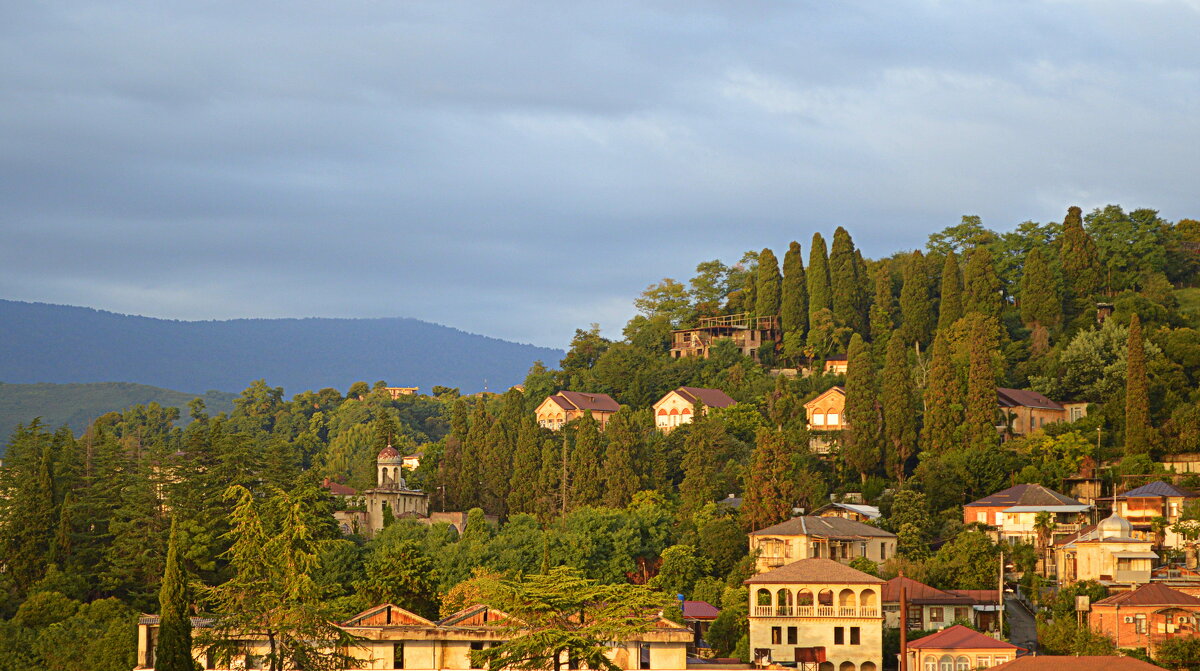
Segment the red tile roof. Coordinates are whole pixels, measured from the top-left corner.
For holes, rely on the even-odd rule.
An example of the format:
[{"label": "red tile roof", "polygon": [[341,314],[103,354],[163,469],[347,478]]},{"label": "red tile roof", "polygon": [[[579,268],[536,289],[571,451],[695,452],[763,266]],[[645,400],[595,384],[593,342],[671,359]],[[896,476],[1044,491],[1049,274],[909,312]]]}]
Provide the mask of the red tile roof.
[{"label": "red tile roof", "polygon": [[564,409],[577,409],[582,411],[617,412],[619,408],[619,404],[607,394],[597,393],[585,393],[570,391],[561,391],[553,396]]},{"label": "red tile roof", "polygon": [[909,578],[899,576],[886,582],[883,587],[881,600],[885,603],[898,603],[900,599],[900,588],[902,584],[905,588],[908,602],[914,604],[944,604],[949,605],[954,604],[969,605],[974,602],[966,597],[937,589]]},{"label": "red tile roof", "polygon": [[1037,656],[1027,655],[1006,663],[991,667],[991,671],[1001,670],[1006,671],[1161,671],[1161,667],[1131,657],[1117,656]]},{"label": "red tile roof", "polygon": [[721,613],[719,609],[705,601],[693,600],[685,600],[682,609],[684,618],[702,620],[711,620],[716,618]]},{"label": "red tile roof", "polygon": [[1141,586],[1134,590],[1116,594],[1095,602],[1093,605],[1145,606],[1164,606],[1175,605],[1200,606],[1200,598],[1192,596],[1158,583],[1150,583]]},{"label": "red tile roof", "polygon": [[1079,501],[1045,487],[1038,484],[1021,484],[998,492],[973,502],[966,504],[967,507],[980,506],[991,507],[1040,506],[1082,505]]},{"label": "red tile roof", "polygon": [[908,643],[910,649],[993,649],[1022,650],[1026,649],[1007,642],[999,640],[976,631],[962,625],[954,625],[936,633]]},{"label": "red tile roof", "polygon": [[743,584],[780,583],[806,583],[883,584],[883,580],[826,558],[811,558],[797,561],[752,577]]},{"label": "red tile roof", "polygon": [[733,405],[737,402],[720,389],[688,387],[681,387],[675,390],[675,391],[694,404],[697,400],[701,402],[706,406],[720,408],[725,408]]},{"label": "red tile roof", "polygon": [[332,494],[340,496],[352,496],[358,494],[357,490],[354,489],[331,480],[329,478],[325,478],[322,483],[322,487],[330,491]]},{"label": "red tile roof", "polygon": [[1026,407],[1057,410],[1064,410],[1063,406],[1041,394],[1030,390],[1022,390],[1007,388],[997,388],[998,404],[1002,407]]}]

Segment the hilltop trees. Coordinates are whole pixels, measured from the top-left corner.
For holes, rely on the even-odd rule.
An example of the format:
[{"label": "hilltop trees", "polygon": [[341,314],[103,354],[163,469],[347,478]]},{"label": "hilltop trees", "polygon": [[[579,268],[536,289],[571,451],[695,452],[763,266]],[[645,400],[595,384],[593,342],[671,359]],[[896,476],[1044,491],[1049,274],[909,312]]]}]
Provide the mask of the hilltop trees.
[{"label": "hilltop trees", "polygon": [[782,433],[766,428],[760,428],[757,433],[744,499],[742,513],[743,527],[748,530],[760,529],[788,519],[795,496],[795,484],[793,478],[793,467],[786,441]]},{"label": "hilltop trees", "polygon": [[826,309],[833,313],[833,305],[830,285],[831,281],[828,254],[825,240],[820,233],[814,233],[810,246],[809,259],[809,265],[806,275],[808,286],[808,304],[810,329],[817,320],[817,315],[821,310]]},{"label": "hilltop trees", "polygon": [[780,312],[781,329],[786,333],[796,333],[798,338],[802,340],[807,333],[808,325],[808,290],[800,243],[792,241],[784,257]]},{"label": "hilltop trees", "polygon": [[1060,247],[1059,256],[1068,289],[1068,298],[1072,314],[1076,314],[1087,306],[1092,296],[1100,291],[1102,284],[1101,264],[1096,246],[1090,235],[1084,230],[1081,209],[1077,207],[1070,207],[1064,220],[1059,242]]},{"label": "hilltop trees", "polygon": [[959,267],[957,254],[951,251],[946,256],[941,273],[939,310],[937,324],[937,330],[945,330],[951,327],[963,314],[962,292],[963,290],[961,272]]},{"label": "hilltop trees", "polygon": [[910,256],[905,268],[903,283],[900,299],[901,326],[899,333],[905,342],[912,343],[928,344],[934,325],[934,314],[924,257],[920,251],[915,251]]},{"label": "hilltop trees", "polygon": [[1057,327],[1061,320],[1062,302],[1057,286],[1057,282],[1039,247],[1033,247],[1026,257],[1022,276],[1020,295],[1022,320],[1033,333],[1032,345],[1036,354],[1044,353],[1049,347],[1049,331]]},{"label": "hilltop trees", "polygon": [[780,314],[781,292],[782,279],[777,259],[771,249],[764,248],[759,254],[756,275],[756,289],[755,304],[753,312],[758,315],[767,316]]},{"label": "hilltop trees", "polygon": [[192,641],[187,579],[180,550],[180,534],[177,521],[172,520],[166,566],[159,594],[159,632],[155,655],[155,669],[161,671],[194,671],[195,665],[192,656]]},{"label": "hilltop trees", "polygon": [[913,394],[913,384],[907,357],[907,350],[900,338],[894,338],[888,342],[882,377],[881,402],[882,407],[887,473],[902,484],[905,478],[905,464],[916,452],[918,433],[917,429],[918,407]]},{"label": "hilltop trees", "polygon": [[842,227],[837,227],[829,259],[830,288],[832,295],[832,307],[835,323],[846,327],[857,333],[867,333],[866,311],[868,303],[864,288],[864,281],[852,240],[848,232]]}]

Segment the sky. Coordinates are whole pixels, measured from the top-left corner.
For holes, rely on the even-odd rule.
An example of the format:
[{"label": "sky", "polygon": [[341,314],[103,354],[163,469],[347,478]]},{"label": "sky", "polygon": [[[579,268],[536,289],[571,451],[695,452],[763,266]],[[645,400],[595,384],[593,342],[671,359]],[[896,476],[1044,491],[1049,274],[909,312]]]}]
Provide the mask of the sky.
[{"label": "sky", "polygon": [[667,276],[686,282],[699,262],[717,258],[733,263],[747,250],[771,247],[781,256],[788,243],[845,226],[868,258],[921,247],[928,236],[972,213],[999,232],[1025,221],[1061,221],[1069,205],[1152,207],[1168,220],[1200,217],[1197,159],[1200,142],[1200,0],[772,2],[422,2],[349,0],[290,3],[60,0],[0,3],[0,298],[75,305],[154,317],[191,320],[261,317],[412,317],[511,340],[565,349],[575,329],[595,322],[617,339],[640,291]]}]

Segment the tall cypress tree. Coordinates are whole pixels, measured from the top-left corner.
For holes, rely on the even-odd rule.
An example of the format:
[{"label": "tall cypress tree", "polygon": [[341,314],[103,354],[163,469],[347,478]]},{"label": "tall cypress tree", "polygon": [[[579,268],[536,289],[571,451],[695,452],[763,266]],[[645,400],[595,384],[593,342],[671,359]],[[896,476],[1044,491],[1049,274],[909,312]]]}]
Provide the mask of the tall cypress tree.
[{"label": "tall cypress tree", "polygon": [[923,450],[933,454],[941,454],[956,447],[959,428],[964,420],[962,403],[963,391],[951,357],[951,349],[946,333],[939,331],[933,342],[929,374],[924,398],[925,406],[924,421],[921,437]]},{"label": "tall cypress tree", "polygon": [[1130,319],[1127,349],[1125,414],[1125,454],[1129,455],[1149,453],[1151,445],[1150,434],[1148,388],[1143,337],[1139,317],[1135,312]]},{"label": "tall cypress tree", "polygon": [[863,296],[863,286],[858,276],[858,266],[853,242],[849,233],[840,225],[835,232],[829,260],[830,285],[835,322],[851,329],[857,333],[867,333],[866,315],[863,310],[867,302]]},{"label": "tall cypress tree", "polygon": [[756,295],[755,314],[762,316],[776,316],[780,314],[781,285],[782,279],[777,258],[769,248],[764,248],[760,253],[757,266]]},{"label": "tall cypress tree", "polygon": [[809,322],[810,328],[814,321],[814,316],[822,309],[828,309],[832,312],[832,298],[830,286],[829,259],[825,240],[819,232],[814,234],[810,246],[808,271],[807,269]]},{"label": "tall cypress tree", "polygon": [[484,498],[481,485],[483,481],[483,463],[485,459],[485,445],[494,420],[486,411],[485,400],[481,398],[476,400],[474,408],[471,413],[470,425],[460,450],[461,458],[455,481],[456,489],[454,498],[460,506],[467,509],[481,506]]},{"label": "tall cypress tree", "polygon": [[1064,220],[1062,232],[1059,238],[1060,249],[1059,254],[1064,278],[1066,282],[1068,302],[1072,316],[1087,307],[1093,296],[1101,290],[1103,277],[1099,253],[1093,240],[1084,228],[1080,207],[1071,206]]},{"label": "tall cypress tree", "polygon": [[922,345],[928,345],[933,329],[934,321],[933,305],[931,300],[928,274],[925,267],[925,258],[919,250],[911,254],[904,272],[900,303],[901,324],[900,333],[906,343],[916,342]]},{"label": "tall cypress tree", "polygon": [[1032,332],[1033,350],[1035,354],[1045,353],[1049,345],[1049,331],[1058,326],[1062,315],[1062,300],[1054,276],[1039,247],[1035,246],[1026,254],[1020,288],[1021,306],[1021,319]]},{"label": "tall cypress tree", "polygon": [[537,509],[538,517],[544,522],[560,516],[564,508],[569,505],[569,501],[564,501],[563,497],[570,497],[562,477],[568,469],[567,459],[569,455],[568,440],[565,432],[561,431],[556,436],[543,438],[541,445],[542,454],[538,484],[538,498]]},{"label": "tall cypress tree", "polygon": [[800,338],[804,338],[808,329],[808,293],[807,282],[800,243],[792,241],[784,257],[780,312],[781,326],[784,333],[798,332]]},{"label": "tall cypress tree", "polygon": [[1001,284],[994,267],[991,252],[985,247],[974,247],[968,254],[964,273],[964,292],[963,309],[964,315],[973,312],[1000,320],[1002,308]]},{"label": "tall cypress tree", "polygon": [[694,414],[696,418],[684,442],[684,454],[682,463],[684,476],[679,488],[681,500],[681,512],[686,515],[690,515],[700,510],[706,504],[715,500],[724,494],[719,476],[719,465],[714,456],[728,452],[726,443],[730,440],[724,423],[718,419],[702,416],[702,408],[697,407]]},{"label": "tall cypress tree", "polygon": [[851,338],[847,354],[848,364],[846,377],[844,419],[849,428],[844,432],[845,440],[842,454],[849,465],[859,472],[865,483],[867,476],[878,468],[880,461],[880,431],[882,420],[879,407],[875,368],[870,352],[860,335],[856,333]]},{"label": "tall cypress tree", "polygon": [[943,265],[941,276],[939,310],[937,325],[938,331],[947,329],[963,316],[962,295],[963,291],[962,278],[957,256],[952,249],[947,255]]},{"label": "tall cypress tree", "polygon": [[885,462],[890,476],[903,484],[905,476],[905,465],[910,457],[915,454],[917,445],[917,418],[918,410],[913,391],[914,387],[907,357],[907,350],[900,338],[893,338],[888,343],[882,377],[881,399],[884,431]]},{"label": "tall cypress tree", "polygon": [[607,442],[604,465],[604,505],[615,508],[623,508],[631,502],[633,496],[641,487],[637,465],[637,456],[642,452],[641,447],[642,437],[632,410],[623,406],[609,421],[606,426],[605,435]]},{"label": "tall cypress tree", "polygon": [[569,507],[594,506],[599,505],[603,498],[603,489],[604,481],[601,466],[604,455],[603,439],[597,422],[589,411],[580,419],[575,427],[574,443],[571,450],[569,469],[569,488],[570,494]]},{"label": "tall cypress tree", "polygon": [[998,323],[991,319],[983,318],[974,318],[971,325],[969,347],[969,361],[964,421],[968,444],[975,449],[993,447],[999,443],[999,435],[995,428],[998,403],[996,391],[996,371],[993,361],[997,340],[995,333],[998,329]]},{"label": "tall cypress tree", "polygon": [[482,481],[481,492],[482,496],[481,507],[489,514],[505,517],[507,513],[507,497],[510,490],[515,445],[509,443],[509,437],[502,422],[498,418],[490,425],[481,454],[483,458],[480,467]]},{"label": "tall cypress tree", "polygon": [[508,513],[536,513],[538,508],[539,480],[541,473],[541,432],[532,414],[526,412],[519,424],[516,446],[514,453],[507,497]]},{"label": "tall cypress tree", "polygon": [[870,332],[873,352],[877,359],[882,359],[887,349],[889,339],[894,329],[895,301],[892,289],[892,280],[890,262],[885,261],[876,269],[874,287],[874,298],[870,311]]},{"label": "tall cypress tree", "polygon": [[183,566],[180,545],[180,534],[177,521],[173,519],[171,524],[165,570],[159,592],[160,615],[159,630],[155,655],[155,671],[194,671],[196,666],[192,656],[192,642],[187,579]]},{"label": "tall cypress tree", "polygon": [[756,436],[756,446],[754,450],[741,512],[743,527],[748,530],[757,530],[789,519],[796,495],[792,460],[784,434],[768,427],[759,427]]}]

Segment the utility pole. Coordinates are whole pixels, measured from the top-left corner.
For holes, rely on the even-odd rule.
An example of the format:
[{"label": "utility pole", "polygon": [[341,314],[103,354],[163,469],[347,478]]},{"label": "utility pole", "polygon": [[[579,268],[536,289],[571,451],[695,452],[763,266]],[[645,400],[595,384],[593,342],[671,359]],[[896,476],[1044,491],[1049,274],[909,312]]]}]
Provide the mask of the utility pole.
[{"label": "utility pole", "polygon": [[898,574],[901,579],[900,588],[900,609],[899,614],[900,620],[899,624],[900,628],[900,641],[899,646],[900,650],[899,671],[908,671],[907,656],[907,632],[908,610],[906,586],[903,571]]},{"label": "utility pole", "polygon": [[1000,552],[999,563],[998,603],[999,629],[1000,635],[1003,636],[1003,630],[1005,609],[1004,588],[1004,553],[1002,548]]}]

